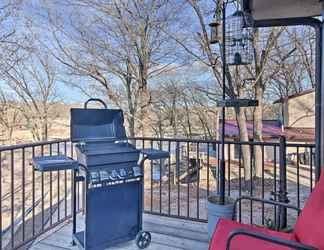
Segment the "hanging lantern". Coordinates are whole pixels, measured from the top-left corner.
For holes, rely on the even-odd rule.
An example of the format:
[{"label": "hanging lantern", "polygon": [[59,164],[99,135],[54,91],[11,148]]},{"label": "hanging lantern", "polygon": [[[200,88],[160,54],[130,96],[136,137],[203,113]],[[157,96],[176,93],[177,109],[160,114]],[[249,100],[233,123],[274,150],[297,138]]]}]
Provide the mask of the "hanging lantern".
[{"label": "hanging lantern", "polygon": [[212,22],[209,24],[211,32],[210,37],[210,44],[214,44],[219,43],[219,42],[221,39],[221,25],[220,21],[215,18],[214,18]]},{"label": "hanging lantern", "polygon": [[246,16],[244,12],[240,11],[236,11],[234,14],[226,18],[226,57],[228,65],[244,65],[251,64],[253,60],[253,29],[251,28],[252,24],[250,23],[250,19]]}]

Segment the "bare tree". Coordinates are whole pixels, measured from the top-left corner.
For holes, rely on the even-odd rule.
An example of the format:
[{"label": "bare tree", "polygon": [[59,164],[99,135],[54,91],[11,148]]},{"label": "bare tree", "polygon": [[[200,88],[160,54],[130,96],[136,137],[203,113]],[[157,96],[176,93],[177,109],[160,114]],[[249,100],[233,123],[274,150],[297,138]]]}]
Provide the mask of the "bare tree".
[{"label": "bare tree", "polygon": [[276,99],[300,92],[306,89],[314,87],[314,32],[308,27],[295,27],[291,28],[285,28],[283,36],[285,39],[280,43],[276,43],[274,51],[276,53],[270,58],[271,62],[271,68],[276,69],[271,71],[273,72],[270,78],[270,82],[268,90],[268,93],[272,99]]},{"label": "bare tree", "polygon": [[[195,28],[199,27],[199,31],[192,39],[188,39],[188,35],[184,34],[170,34],[172,38],[178,42],[185,52],[189,54],[193,60],[199,61],[209,67],[215,79],[215,89],[222,87],[222,76],[221,72],[222,60],[220,54],[222,46],[221,42],[218,49],[212,47],[209,38],[209,28],[205,20],[214,14],[213,8],[215,4],[214,1],[204,2],[205,3],[195,0],[186,0],[186,1],[194,15],[196,19],[193,21],[197,24]],[[243,79],[247,76],[247,73],[244,74],[242,70],[237,67],[232,71],[226,64],[226,77],[227,81],[225,91],[227,96],[232,99],[239,99],[245,97],[246,93]],[[246,119],[244,109],[240,108],[235,109],[237,122],[238,123],[240,138],[241,141],[249,141],[246,123]],[[242,147],[243,164],[245,168],[245,179],[249,180],[251,175],[250,172],[250,158],[249,147],[243,146]],[[222,1],[218,1],[217,4],[218,4],[217,9],[221,8]]]},{"label": "bare tree", "polygon": [[29,59],[20,62],[5,73],[6,84],[15,94],[16,98],[19,103],[19,109],[26,123],[27,128],[31,131],[34,140],[47,140],[49,135],[49,131],[54,121],[59,115],[53,108],[57,97],[56,93],[57,73],[52,61],[48,56],[38,52],[31,52]]},{"label": "bare tree", "polygon": [[[254,62],[251,66],[247,67],[247,71],[252,79],[255,79],[253,84],[254,96],[255,99],[258,100],[258,106],[254,108],[253,115],[254,122],[255,126],[253,138],[259,141],[263,141],[262,133],[263,129],[263,120],[264,98],[264,94],[267,84],[269,84],[272,74],[270,65],[271,61],[270,60],[276,45],[278,44],[278,40],[284,29],[282,28],[272,28],[267,30],[260,31],[259,29],[255,29],[254,32],[253,49],[254,53]],[[256,145],[254,148],[254,171],[253,176],[262,177],[262,148]],[[264,34],[261,36],[260,34]]]},{"label": "bare tree", "polygon": [[[102,87],[111,102],[124,109],[127,117],[130,136],[135,136],[136,123],[141,127],[143,127],[141,122],[145,116],[147,110],[151,103],[151,98],[148,84],[149,80],[173,68],[173,63],[178,59],[173,53],[171,43],[161,29],[168,30],[177,10],[167,1],[152,0],[148,1],[113,1],[109,2],[82,0],[77,1],[69,0],[68,6],[78,5],[78,12],[74,9],[69,12],[69,23],[57,24],[57,15],[52,14],[51,24],[58,51],[54,56],[68,68],[70,74],[89,78]],[[117,86],[121,83],[124,88],[121,89]]]},{"label": "bare tree", "polygon": [[9,97],[9,94],[2,90],[0,90],[0,127],[2,128],[4,136],[3,140],[10,145],[12,144],[13,140],[13,134],[16,128],[19,124],[21,121],[21,116],[19,112],[18,104],[14,100],[14,99]]},{"label": "bare tree", "polygon": [[18,56],[19,50],[28,45],[28,39],[23,32],[17,32],[17,25],[19,25],[17,21],[22,0],[5,0],[0,2],[0,51],[1,55],[0,60],[0,80],[4,72],[5,72],[15,65],[22,58]]}]

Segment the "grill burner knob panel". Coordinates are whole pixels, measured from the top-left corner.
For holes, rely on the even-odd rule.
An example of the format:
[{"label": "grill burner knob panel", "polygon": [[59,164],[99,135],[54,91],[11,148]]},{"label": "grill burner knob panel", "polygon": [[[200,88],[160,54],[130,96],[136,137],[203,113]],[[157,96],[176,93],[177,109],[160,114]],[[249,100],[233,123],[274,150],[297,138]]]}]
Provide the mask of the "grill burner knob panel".
[{"label": "grill burner knob panel", "polygon": [[115,169],[109,169],[91,170],[90,173],[90,177],[89,184],[93,187],[98,187],[104,185],[110,185],[119,184],[125,181],[127,182],[131,181],[135,181],[139,180],[138,178],[142,176],[142,171],[140,167],[136,166],[137,167],[130,167]]}]

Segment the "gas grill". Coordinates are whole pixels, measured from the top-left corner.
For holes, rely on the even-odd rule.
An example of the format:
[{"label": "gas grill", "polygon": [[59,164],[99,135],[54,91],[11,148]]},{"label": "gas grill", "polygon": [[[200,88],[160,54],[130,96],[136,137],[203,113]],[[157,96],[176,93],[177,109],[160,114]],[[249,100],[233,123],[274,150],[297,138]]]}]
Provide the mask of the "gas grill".
[{"label": "gas grill", "polygon": [[[73,243],[77,244],[81,249],[92,250],[100,250],[124,241],[135,239],[138,247],[142,249],[150,245],[151,237],[149,232],[142,231],[143,189],[143,166],[146,159],[156,160],[169,157],[169,153],[164,151],[149,149],[139,150],[127,141],[122,110],[116,109],[108,109],[105,103],[99,99],[90,99],[85,103],[84,108],[71,109],[71,141],[76,143],[76,150],[79,169],[75,170],[74,185],[74,190],[78,181],[83,182],[85,189],[84,195],[85,205],[85,227],[83,231],[76,232],[76,199],[75,190],[73,194]],[[99,109],[88,108],[88,103],[93,101],[100,102],[105,108]]]},{"label": "gas grill", "polygon": [[[121,242],[136,239],[137,246],[142,249],[147,247],[152,239],[150,233],[142,230],[143,193],[143,169],[145,160],[156,160],[170,157],[168,152],[152,149],[137,150],[134,145],[128,143],[123,122],[124,122],[122,109],[108,109],[105,103],[99,99],[89,99],[82,109],[71,109],[71,141],[76,144],[77,161],[64,155],[52,156],[38,156],[33,158],[31,163],[37,171],[57,171],[69,169],[73,170],[73,203],[73,244],[77,244],[81,249],[90,250],[101,250]],[[76,232],[77,213],[76,208],[76,182],[82,182],[85,188],[84,196],[85,204],[84,216],[85,226],[83,231]],[[88,103],[93,101],[99,102],[105,107],[102,109],[88,109]]]}]

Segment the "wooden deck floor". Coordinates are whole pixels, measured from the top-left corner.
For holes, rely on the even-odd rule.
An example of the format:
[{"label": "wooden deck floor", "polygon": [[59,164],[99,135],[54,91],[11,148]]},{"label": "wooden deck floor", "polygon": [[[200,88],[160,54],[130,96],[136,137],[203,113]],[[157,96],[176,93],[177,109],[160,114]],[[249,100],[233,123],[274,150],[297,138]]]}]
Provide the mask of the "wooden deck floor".
[{"label": "wooden deck floor", "polygon": [[[152,236],[152,240],[151,244],[146,250],[189,250],[193,249],[198,250],[208,250],[207,224],[203,223],[157,216],[145,214],[144,217],[144,230],[151,232]],[[71,246],[71,237],[72,227],[71,220],[62,224],[38,238],[30,248],[32,250],[56,250],[65,249],[78,250],[76,246]],[[118,245],[108,249],[115,250],[136,250],[138,249],[134,241]],[[82,229],[82,225],[78,225],[78,230]]]}]

